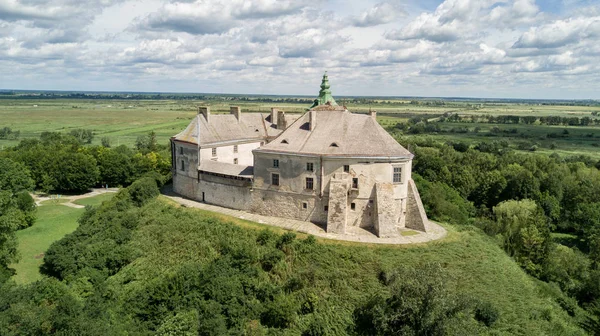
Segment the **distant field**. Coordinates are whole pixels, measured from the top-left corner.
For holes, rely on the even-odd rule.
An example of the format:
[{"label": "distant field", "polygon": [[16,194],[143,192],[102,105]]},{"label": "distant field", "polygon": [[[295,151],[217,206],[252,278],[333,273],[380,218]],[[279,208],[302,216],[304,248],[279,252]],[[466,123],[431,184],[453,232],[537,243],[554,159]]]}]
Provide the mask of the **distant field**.
[{"label": "distant field", "polygon": [[41,278],[39,268],[43,261],[44,253],[54,241],[59,240],[67,234],[73,232],[78,226],[77,219],[83,213],[84,209],[77,209],[58,204],[46,204],[37,208],[37,220],[33,226],[23,230],[17,231],[18,249],[21,258],[19,262],[9,266],[16,270],[16,274],[13,278],[16,282],[21,284],[33,282]]},{"label": "distant field", "polygon": [[[37,137],[44,131],[54,131],[65,132],[80,128],[93,130],[95,134],[93,144],[100,144],[103,137],[109,137],[112,146],[125,145],[132,146],[138,136],[154,131],[160,144],[167,144],[169,138],[183,129],[196,114],[197,105],[209,105],[214,113],[228,113],[231,105],[241,106],[243,112],[269,112],[271,107],[277,107],[289,113],[301,113],[309,106],[305,103],[281,102],[260,102],[248,100],[242,97],[216,100],[139,100],[117,99],[29,99],[25,100],[9,99],[0,100],[0,128],[8,127],[21,132],[20,138]],[[354,112],[366,113],[371,109],[378,111],[378,120],[385,128],[391,128],[399,122],[405,122],[412,117],[426,115],[432,119],[445,113],[488,115],[549,116],[574,117],[592,116],[592,112],[600,112],[600,106],[568,106],[508,103],[486,103],[450,101],[442,104],[425,101],[413,104],[406,100],[373,100],[368,103],[357,103],[344,99],[338,99],[338,103],[347,105],[348,109]],[[557,152],[563,154],[583,154],[600,157],[600,148],[596,147],[600,136],[600,127],[575,127],[532,125],[507,125],[452,123],[441,123],[441,127],[447,129],[454,127],[480,128],[480,133],[443,133],[430,135],[436,139],[474,143],[486,140],[506,139],[512,142],[529,141],[537,145],[542,152]],[[499,134],[493,135],[488,132],[494,125],[503,128],[516,128],[526,137],[510,134]],[[546,138],[547,133],[560,132],[564,129],[569,129],[570,136],[566,138]],[[16,145],[19,140],[0,140],[0,148]]]},{"label": "distant field", "polygon": [[[463,142],[473,145],[481,142],[506,141],[510,144],[511,148],[529,152],[529,148],[536,146],[535,152],[548,154],[557,153],[563,156],[572,155],[586,155],[600,159],[600,126],[560,126],[548,125],[502,124],[454,122],[436,122],[442,132],[428,132],[421,134],[404,134],[409,137],[426,137],[445,142]],[[402,117],[385,116],[379,119],[381,125],[392,131],[397,123],[406,123],[408,118]],[[468,130],[467,133],[455,131],[462,128]],[[497,128],[501,132],[493,132],[492,128]]]}]

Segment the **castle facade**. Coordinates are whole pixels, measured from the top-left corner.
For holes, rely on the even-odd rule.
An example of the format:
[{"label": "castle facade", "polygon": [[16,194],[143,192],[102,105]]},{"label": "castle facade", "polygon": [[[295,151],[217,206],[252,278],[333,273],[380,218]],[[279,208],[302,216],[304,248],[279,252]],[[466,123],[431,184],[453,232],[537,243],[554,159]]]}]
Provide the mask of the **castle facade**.
[{"label": "castle facade", "polygon": [[189,198],[207,203],[264,215],[309,221],[320,225],[329,233],[347,234],[354,226],[370,230],[380,237],[395,237],[405,228],[428,232],[429,223],[411,174],[413,155],[394,140],[376,121],[376,113],[356,114],[337,104],[331,94],[328,77],[324,74],[319,95],[307,112],[300,116],[288,114],[275,108],[269,113],[242,113],[240,107],[231,107],[230,114],[211,114],[209,107],[200,107],[198,114],[185,130],[171,138],[173,186],[175,192]]}]

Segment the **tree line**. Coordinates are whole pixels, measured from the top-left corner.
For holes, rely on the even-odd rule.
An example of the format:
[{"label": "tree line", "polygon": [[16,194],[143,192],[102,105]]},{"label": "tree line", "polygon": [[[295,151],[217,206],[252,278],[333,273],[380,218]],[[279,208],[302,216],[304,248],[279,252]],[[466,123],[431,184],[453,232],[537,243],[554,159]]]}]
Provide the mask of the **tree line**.
[{"label": "tree line", "polygon": [[54,132],[43,132],[39,138],[23,139],[19,144],[0,153],[0,157],[6,158],[24,165],[31,174],[36,189],[45,192],[75,192],[84,191],[96,186],[106,186],[115,187],[128,185],[145,174],[152,172],[167,174],[170,170],[170,155],[167,146],[156,144],[156,139],[152,132],[149,136],[142,136],[137,139],[135,150],[123,145],[115,148],[110,148],[108,142],[103,146],[94,146],[84,145],[91,142],[91,133],[82,130],[74,130],[69,134]]},{"label": "tree line", "polygon": [[[452,114],[448,113],[438,119],[439,122],[473,123],[507,124],[519,124],[530,125],[534,124],[560,126],[581,126],[600,125],[600,118],[582,117],[540,116],[542,117],[534,116],[499,115],[460,115],[456,113]],[[597,115],[597,113],[592,113],[593,117]]]}]

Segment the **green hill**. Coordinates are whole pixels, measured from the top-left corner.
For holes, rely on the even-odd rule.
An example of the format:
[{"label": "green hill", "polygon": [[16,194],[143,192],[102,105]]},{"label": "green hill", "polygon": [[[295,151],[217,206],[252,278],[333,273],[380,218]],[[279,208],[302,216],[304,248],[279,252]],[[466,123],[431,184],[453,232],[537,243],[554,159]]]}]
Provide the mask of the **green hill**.
[{"label": "green hill", "polygon": [[[317,295],[330,317],[328,322],[341,332],[351,322],[352,310],[374,294],[385,290],[379,279],[381,273],[403,266],[417,267],[427,263],[439,263],[447,271],[449,286],[458,293],[483,301],[490,302],[500,311],[500,318],[490,331],[511,334],[536,335],[573,335],[582,332],[575,326],[572,318],[548,295],[544,295],[544,284],[527,275],[491,238],[475,229],[467,228],[463,230],[446,224],[449,236],[441,241],[411,246],[385,246],[354,244],[321,239],[315,244],[304,244],[302,235],[292,244],[293,248],[268,274],[269,280],[284,286],[296,278],[304,283],[303,290]],[[141,255],[108,281],[121,297],[135,297],[147,293],[151,284],[171,276],[187,265],[206,265],[239,248],[256,254],[248,257],[260,259],[261,252],[256,242],[264,226],[195,209],[177,208],[163,199],[148,205],[132,243]],[[293,327],[301,327],[310,323],[310,316],[299,316]]]},{"label": "green hill", "polygon": [[[44,272],[65,281],[61,284],[48,278],[23,289],[18,287],[0,293],[0,303],[12,308],[0,315],[0,330],[23,331],[25,323],[14,316],[20,311],[29,311],[28,316],[36,316],[35,323],[63,331],[100,334],[218,335],[222,334],[273,335],[345,335],[353,332],[361,311],[377,296],[388,297],[398,288],[415,288],[424,283],[423,293],[444,293],[443,301],[419,302],[421,313],[427,315],[428,309],[448,312],[445,307],[461,307],[444,326],[447,334],[534,335],[583,335],[575,319],[563,310],[547,286],[525,274],[498,246],[496,242],[476,229],[448,226],[449,235],[441,241],[409,246],[376,246],[317,239],[300,234],[285,233],[254,223],[194,209],[182,208],[161,197],[151,200],[141,207],[134,206],[140,190],[121,193],[99,207],[86,212],[77,231],[54,244],[46,254]],[[473,312],[483,304],[497,314],[497,319],[487,320]],[[427,271],[433,263],[442,273],[435,273],[443,282],[434,282]],[[42,303],[34,298],[60,291],[61,300],[44,299]],[[396,275],[397,287],[390,286],[388,281]],[[64,308],[64,301],[81,308]],[[19,300],[28,302],[11,311]],[[61,312],[59,323],[50,318]]]}]

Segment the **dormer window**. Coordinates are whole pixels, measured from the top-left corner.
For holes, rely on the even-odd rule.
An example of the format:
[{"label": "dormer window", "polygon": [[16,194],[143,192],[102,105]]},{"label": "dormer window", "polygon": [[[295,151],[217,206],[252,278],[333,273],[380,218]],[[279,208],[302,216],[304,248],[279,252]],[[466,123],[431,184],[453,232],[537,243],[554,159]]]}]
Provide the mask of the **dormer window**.
[{"label": "dormer window", "polygon": [[330,147],[339,147],[337,143],[334,142],[330,144]]}]

